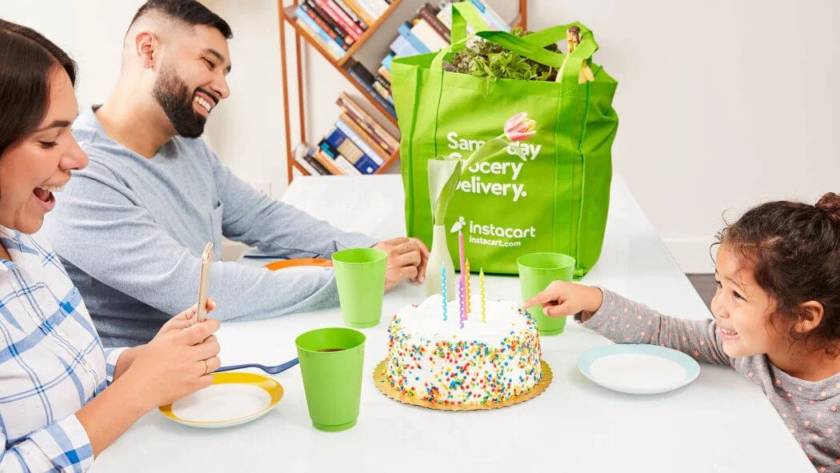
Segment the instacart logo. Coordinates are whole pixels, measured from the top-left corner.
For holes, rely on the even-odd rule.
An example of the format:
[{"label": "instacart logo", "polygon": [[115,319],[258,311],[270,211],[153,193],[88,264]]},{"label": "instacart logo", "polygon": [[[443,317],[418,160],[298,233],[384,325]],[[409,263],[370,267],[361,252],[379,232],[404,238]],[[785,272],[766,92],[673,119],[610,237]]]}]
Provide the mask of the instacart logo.
[{"label": "instacart logo", "polygon": [[509,227],[501,226],[490,223],[484,223],[471,220],[468,221],[461,215],[451,229],[454,234],[460,231],[466,226],[468,230],[468,241],[472,244],[499,247],[518,247],[522,245],[524,239],[532,238],[536,238],[537,229],[533,225],[526,227]]}]

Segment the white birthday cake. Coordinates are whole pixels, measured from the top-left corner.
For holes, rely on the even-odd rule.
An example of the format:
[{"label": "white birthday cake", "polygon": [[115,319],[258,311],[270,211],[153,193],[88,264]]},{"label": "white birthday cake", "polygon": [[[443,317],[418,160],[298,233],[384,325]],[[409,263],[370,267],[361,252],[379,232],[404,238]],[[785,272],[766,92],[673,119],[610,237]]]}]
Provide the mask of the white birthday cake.
[{"label": "white birthday cake", "polygon": [[480,298],[473,298],[470,311],[462,325],[458,301],[450,301],[444,311],[441,295],[433,295],[418,306],[406,306],[393,317],[388,328],[389,350],[385,368],[385,382],[402,396],[439,406],[458,407],[499,405],[531,391],[542,379],[540,340],[534,320],[515,303],[504,301],[486,301],[483,319]]}]

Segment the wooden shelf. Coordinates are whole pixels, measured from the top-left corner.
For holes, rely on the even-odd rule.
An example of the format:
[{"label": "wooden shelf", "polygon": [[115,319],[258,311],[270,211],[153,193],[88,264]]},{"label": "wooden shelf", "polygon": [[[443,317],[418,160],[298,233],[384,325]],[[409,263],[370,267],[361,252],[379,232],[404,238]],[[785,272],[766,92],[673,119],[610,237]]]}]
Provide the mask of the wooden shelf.
[{"label": "wooden shelf", "polygon": [[[399,151],[397,150],[385,159],[384,162],[373,174],[380,174],[384,172],[391,164],[399,158]],[[297,170],[304,175],[312,175],[305,168],[295,161],[292,163],[292,167]],[[350,174],[343,174],[346,175],[352,175]]]},{"label": "wooden shelf", "polygon": [[296,11],[297,5],[292,5],[281,9],[283,18],[293,26],[297,32],[305,37],[309,43],[316,47],[323,56],[336,67],[343,66],[348,60],[352,58],[356,51],[363,46],[368,39],[376,32],[379,27],[393,12],[399,4],[401,0],[394,0],[390,5],[376,21],[367,28],[357,41],[354,42],[352,46],[345,51],[341,58],[336,58],[330,53],[326,49],[320,42],[320,38],[315,38],[305,29],[300,27],[296,17]]},{"label": "wooden shelf", "polygon": [[[396,117],[388,110],[361,84],[349,73],[346,65],[348,60],[352,58],[352,53],[362,46],[367,39],[375,32],[374,26],[370,26],[358,41],[354,43],[352,47],[347,50],[342,58],[337,60],[321,43],[319,39],[314,38],[308,31],[300,26],[296,18],[295,10],[296,6],[290,6],[283,9],[283,17],[307,43],[313,47],[351,83],[365,98],[370,103],[395,126],[397,125]],[[399,0],[395,0],[383,14],[374,24],[377,28],[393,11],[394,8],[399,4]]]},{"label": "wooden shelf", "polygon": [[[300,25],[297,19],[296,11],[299,1],[293,0],[291,5],[284,5],[285,0],[278,0],[279,21],[284,109],[284,115],[288,180],[291,182],[294,169],[305,175],[309,175],[305,168],[295,161],[293,156],[290,122],[285,30],[284,25],[290,25],[295,33],[295,45],[298,101],[299,137],[298,142],[306,142],[303,74],[301,64],[301,40],[311,46],[347,80],[351,83],[364,98],[390,123],[398,127],[397,119],[368,89],[350,74],[348,64],[356,53],[376,32],[379,28],[393,13],[402,0],[393,0],[389,6],[340,57],[336,58],[326,45],[322,44],[321,39]],[[527,29],[527,0],[518,0],[519,14],[511,23]],[[382,173],[395,161],[399,158],[399,148],[387,157],[374,174]]]}]

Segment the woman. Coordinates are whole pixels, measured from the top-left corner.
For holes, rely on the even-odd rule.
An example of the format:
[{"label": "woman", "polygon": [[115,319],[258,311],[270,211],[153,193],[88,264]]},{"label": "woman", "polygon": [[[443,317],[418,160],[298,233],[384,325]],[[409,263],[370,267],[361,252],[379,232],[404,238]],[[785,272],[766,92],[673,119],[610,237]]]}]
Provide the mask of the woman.
[{"label": "woman", "polygon": [[76,471],[89,468],[92,459],[148,411],[211,384],[210,373],[219,367],[219,346],[212,333],[218,329],[218,321],[210,319],[202,323],[193,323],[195,307],[170,319],[150,343],[133,348],[104,350],[78,292],[67,276],[55,254],[44,240],[31,235],[41,227],[45,215],[56,203],[55,193],[68,181],[72,170],[84,168],[88,159],[71,134],[70,125],[78,113],[74,93],[75,65],[65,52],[33,30],[0,19],[0,439],[4,445],[0,453],[0,471]]}]

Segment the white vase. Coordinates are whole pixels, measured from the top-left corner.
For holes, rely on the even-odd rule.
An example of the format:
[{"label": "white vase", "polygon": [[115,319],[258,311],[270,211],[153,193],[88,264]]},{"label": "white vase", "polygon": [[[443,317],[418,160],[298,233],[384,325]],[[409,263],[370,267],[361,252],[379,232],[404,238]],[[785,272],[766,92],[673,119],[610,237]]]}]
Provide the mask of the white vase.
[{"label": "white vase", "polygon": [[428,264],[427,264],[424,284],[426,295],[441,294],[442,290],[441,282],[442,272],[441,268],[445,268],[446,276],[447,300],[457,300],[454,267],[447,244],[447,238],[446,230],[444,225],[433,225],[433,237]]}]

